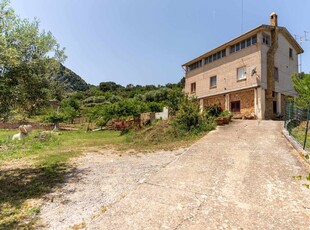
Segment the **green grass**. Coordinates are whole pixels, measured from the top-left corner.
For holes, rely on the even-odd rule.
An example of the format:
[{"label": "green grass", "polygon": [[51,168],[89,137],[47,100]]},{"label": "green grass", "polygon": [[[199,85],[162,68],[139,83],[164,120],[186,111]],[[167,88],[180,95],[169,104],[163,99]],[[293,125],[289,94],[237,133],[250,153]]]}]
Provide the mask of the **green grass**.
[{"label": "green grass", "polygon": [[[306,124],[305,122],[301,122],[300,125],[292,129],[291,134],[303,147],[305,136],[305,132]],[[306,144],[306,150],[309,151],[310,151],[310,129],[308,132]]]}]

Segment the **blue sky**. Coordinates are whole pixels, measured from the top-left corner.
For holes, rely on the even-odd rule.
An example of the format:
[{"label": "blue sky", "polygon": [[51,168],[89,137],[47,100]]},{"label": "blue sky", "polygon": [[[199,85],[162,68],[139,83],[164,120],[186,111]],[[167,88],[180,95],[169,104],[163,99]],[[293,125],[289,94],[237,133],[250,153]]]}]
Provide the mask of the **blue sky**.
[{"label": "blue sky", "polygon": [[[182,64],[238,36],[242,33],[252,29],[262,24],[269,24],[269,16],[272,11],[277,12],[280,26],[284,26],[294,35],[304,35],[304,31],[310,31],[310,0],[304,0],[291,1],[287,0],[243,0],[243,8],[241,0],[200,0],[194,1],[174,0],[47,0],[11,0],[11,4],[19,16],[31,19],[37,17],[41,22],[41,28],[51,31],[61,45],[65,47],[68,58],[65,64],[89,83],[97,85],[104,81],[112,81],[124,85],[131,83],[140,85],[151,84],[155,85],[178,82],[184,74]],[[310,69],[310,41],[302,43],[305,52],[302,57],[302,70],[308,73]]]}]

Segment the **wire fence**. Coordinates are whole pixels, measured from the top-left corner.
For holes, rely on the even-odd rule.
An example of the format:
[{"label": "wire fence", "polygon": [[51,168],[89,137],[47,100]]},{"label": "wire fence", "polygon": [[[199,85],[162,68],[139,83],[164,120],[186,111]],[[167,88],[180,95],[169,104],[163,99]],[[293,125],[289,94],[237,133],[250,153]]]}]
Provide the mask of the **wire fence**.
[{"label": "wire fence", "polygon": [[310,116],[310,103],[308,108],[301,108],[295,105],[296,104],[292,101],[288,101],[286,104],[285,108],[284,119],[284,128],[288,131],[290,136],[294,137],[295,140],[299,142],[302,146],[304,150],[310,151],[310,132],[308,132],[309,126],[310,120],[309,122]]}]

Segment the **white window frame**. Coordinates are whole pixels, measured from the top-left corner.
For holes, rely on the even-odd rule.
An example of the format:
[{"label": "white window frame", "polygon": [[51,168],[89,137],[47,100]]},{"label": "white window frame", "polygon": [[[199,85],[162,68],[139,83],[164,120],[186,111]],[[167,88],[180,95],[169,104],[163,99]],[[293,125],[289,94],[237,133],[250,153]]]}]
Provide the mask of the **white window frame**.
[{"label": "white window frame", "polygon": [[246,78],[246,66],[242,66],[244,67],[237,68],[237,81],[245,80]]}]

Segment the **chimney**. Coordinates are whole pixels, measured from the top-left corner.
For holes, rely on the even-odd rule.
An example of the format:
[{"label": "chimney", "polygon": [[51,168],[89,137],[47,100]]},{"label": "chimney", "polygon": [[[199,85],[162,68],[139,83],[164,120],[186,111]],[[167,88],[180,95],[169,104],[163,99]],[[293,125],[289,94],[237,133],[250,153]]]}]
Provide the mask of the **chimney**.
[{"label": "chimney", "polygon": [[274,12],[272,12],[270,16],[270,25],[273,26],[277,27],[278,25],[278,21],[277,17],[278,17],[276,13]]}]

